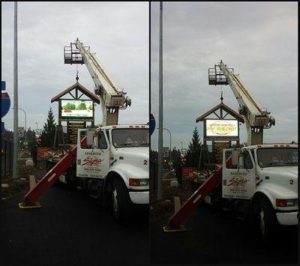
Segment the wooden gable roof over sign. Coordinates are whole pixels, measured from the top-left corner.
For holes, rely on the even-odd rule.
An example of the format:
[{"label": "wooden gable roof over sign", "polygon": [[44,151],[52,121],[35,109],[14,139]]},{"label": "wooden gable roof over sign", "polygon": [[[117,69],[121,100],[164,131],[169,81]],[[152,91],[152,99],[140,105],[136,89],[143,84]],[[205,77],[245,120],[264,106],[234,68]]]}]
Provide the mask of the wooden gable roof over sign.
[{"label": "wooden gable roof over sign", "polygon": [[200,122],[205,120],[206,117],[213,113],[220,119],[224,119],[225,116],[221,117],[215,112],[220,109],[221,110],[226,112],[235,118],[240,122],[244,123],[244,118],[238,113],[223,103],[223,101],[220,102],[222,103],[220,103],[202,115],[197,118],[196,121],[196,122]]},{"label": "wooden gable roof over sign", "polygon": [[[91,99],[93,101],[99,104],[100,104],[100,100],[98,96],[95,94],[91,92],[77,81],[76,83],[71,86],[67,88],[57,95],[51,99],[51,103],[55,101],[59,101],[62,97],[68,94],[75,100],[80,100],[80,98],[84,95]],[[74,96],[71,92],[74,90],[75,91],[75,95]],[[79,95],[79,92],[81,92],[81,95]]]}]

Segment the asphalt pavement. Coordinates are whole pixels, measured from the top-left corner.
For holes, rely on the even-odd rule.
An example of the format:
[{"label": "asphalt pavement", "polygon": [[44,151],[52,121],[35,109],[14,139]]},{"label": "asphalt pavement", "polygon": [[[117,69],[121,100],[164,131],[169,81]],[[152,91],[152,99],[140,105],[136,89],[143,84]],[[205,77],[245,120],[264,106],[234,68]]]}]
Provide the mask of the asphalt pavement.
[{"label": "asphalt pavement", "polygon": [[90,266],[116,264],[145,265],[161,263],[176,264],[248,264],[296,264],[298,257],[298,243],[297,232],[295,228],[283,229],[278,232],[278,240],[268,245],[264,244],[245,222],[236,218],[234,214],[214,209],[202,204],[197,209],[188,219],[186,223],[187,232],[171,233],[166,233],[161,229],[167,222],[168,214],[162,212],[155,220],[150,219],[150,233],[149,229],[149,219],[147,215],[139,213],[126,224],[117,223],[108,212],[100,207],[98,202],[83,192],[61,184],[54,186],[40,198],[41,209],[19,209],[17,205],[22,200],[24,193],[8,200],[0,201],[0,266],[19,265],[39,265],[43,266],[52,265],[86,265]]},{"label": "asphalt pavement", "polygon": [[253,228],[249,228],[246,222],[237,218],[234,213],[230,213],[214,209],[206,205],[200,205],[197,209],[188,219],[185,223],[187,231],[183,232],[169,233],[163,232],[162,227],[168,223],[166,217],[159,219],[150,219],[150,223],[151,263],[204,264],[268,264],[272,265],[277,264],[297,264],[298,254],[298,233],[297,228],[281,228],[278,232],[278,236],[273,243],[266,245],[259,239],[258,235],[254,233]]},{"label": "asphalt pavement", "polygon": [[40,198],[41,209],[19,209],[17,204],[23,199],[24,193],[8,200],[0,201],[0,255],[0,266],[19,265],[39,265],[43,266],[50,265],[82,265],[86,266],[115,264],[145,265],[149,263],[150,249],[148,223],[148,215],[138,215],[126,224],[120,224],[105,210],[101,208],[95,199],[80,191],[61,185],[54,186]]}]

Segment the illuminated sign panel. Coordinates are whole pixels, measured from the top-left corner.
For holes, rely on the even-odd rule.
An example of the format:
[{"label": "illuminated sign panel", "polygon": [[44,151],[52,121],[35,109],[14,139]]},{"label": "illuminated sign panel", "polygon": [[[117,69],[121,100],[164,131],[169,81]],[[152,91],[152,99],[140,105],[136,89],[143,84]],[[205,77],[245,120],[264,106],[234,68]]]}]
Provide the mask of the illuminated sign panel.
[{"label": "illuminated sign panel", "polygon": [[82,101],[80,100],[61,100],[61,117],[73,117],[88,118],[92,118],[93,116],[93,101],[87,100]]},{"label": "illuminated sign panel", "polygon": [[206,120],[206,136],[211,137],[238,137],[238,121],[236,120]]}]

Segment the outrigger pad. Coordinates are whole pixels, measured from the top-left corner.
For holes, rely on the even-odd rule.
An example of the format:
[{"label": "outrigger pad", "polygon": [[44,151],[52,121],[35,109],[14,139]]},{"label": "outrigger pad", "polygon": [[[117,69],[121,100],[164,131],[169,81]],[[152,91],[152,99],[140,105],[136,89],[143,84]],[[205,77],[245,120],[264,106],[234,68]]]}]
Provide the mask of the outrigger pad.
[{"label": "outrigger pad", "polygon": [[178,228],[171,228],[171,227],[167,225],[168,226],[164,226],[163,229],[163,231],[168,233],[171,232],[182,232],[187,231],[186,227],[184,225],[180,225],[180,227]]},{"label": "outrigger pad", "polygon": [[38,202],[36,202],[31,204],[27,204],[24,202],[22,202],[18,204],[19,208],[24,209],[40,208],[42,207],[40,203]]}]

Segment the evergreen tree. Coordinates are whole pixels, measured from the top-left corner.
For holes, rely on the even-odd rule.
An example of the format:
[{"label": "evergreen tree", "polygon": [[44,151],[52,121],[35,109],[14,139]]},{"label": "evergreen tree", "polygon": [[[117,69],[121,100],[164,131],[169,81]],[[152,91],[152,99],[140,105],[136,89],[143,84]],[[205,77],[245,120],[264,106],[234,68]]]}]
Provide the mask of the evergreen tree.
[{"label": "evergreen tree", "polygon": [[46,147],[52,147],[54,142],[56,125],[54,117],[51,106],[48,114],[47,122],[44,124],[44,128],[41,137],[41,146]]},{"label": "evergreen tree", "polygon": [[37,144],[36,141],[35,131],[33,130],[31,130],[30,126],[29,128],[25,134],[25,140],[26,140],[28,144],[28,148],[31,149]]},{"label": "evergreen tree", "polygon": [[175,148],[174,147],[171,154],[172,162],[173,160],[173,165],[176,166],[180,164],[181,164],[181,155],[180,150],[179,150]]},{"label": "evergreen tree", "polygon": [[186,166],[194,167],[198,168],[199,164],[200,155],[201,147],[200,139],[198,131],[196,127],[194,128],[192,140],[189,145],[186,157]]}]

